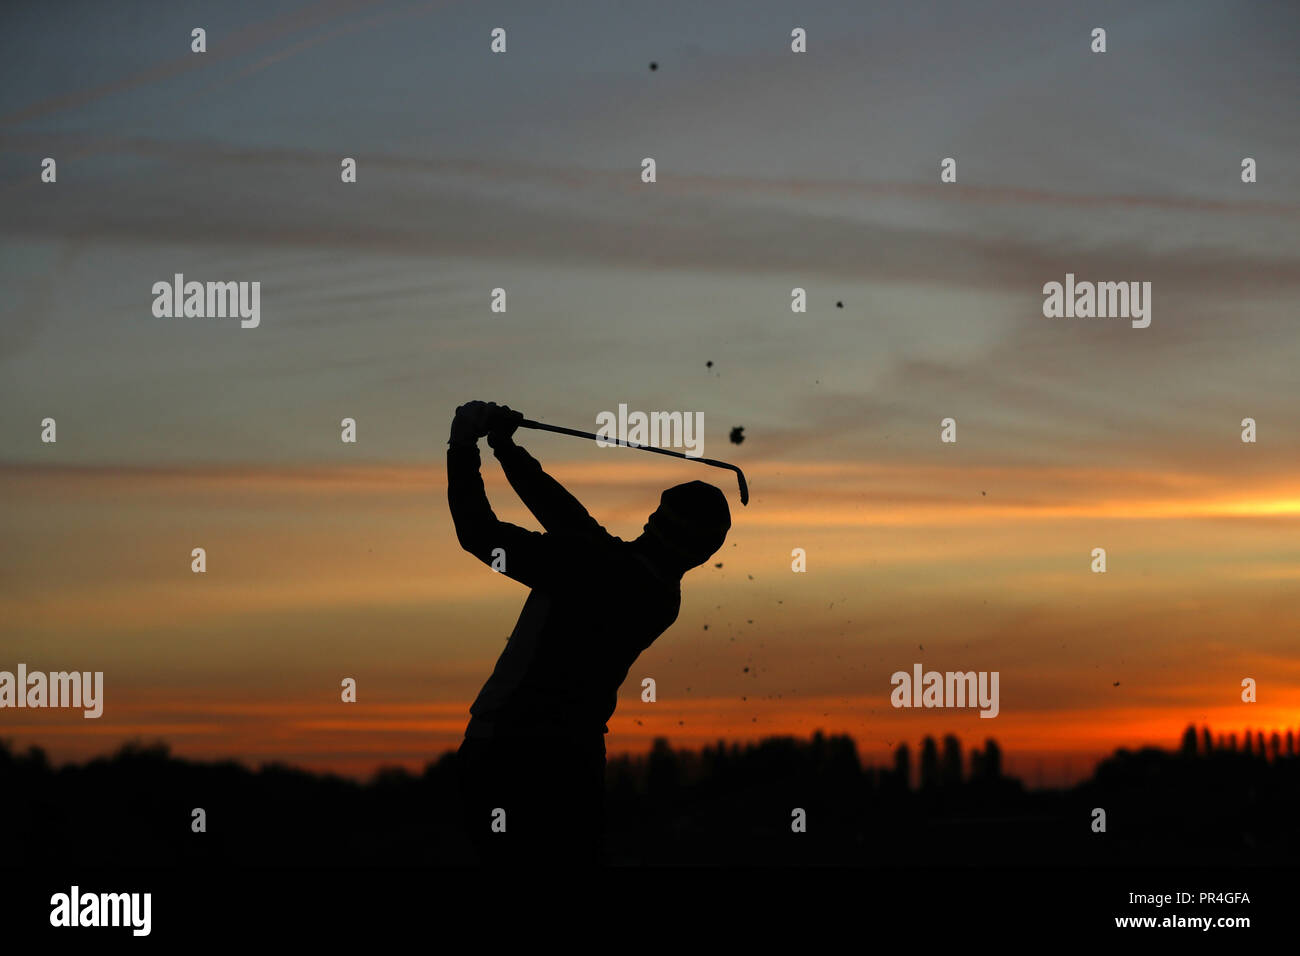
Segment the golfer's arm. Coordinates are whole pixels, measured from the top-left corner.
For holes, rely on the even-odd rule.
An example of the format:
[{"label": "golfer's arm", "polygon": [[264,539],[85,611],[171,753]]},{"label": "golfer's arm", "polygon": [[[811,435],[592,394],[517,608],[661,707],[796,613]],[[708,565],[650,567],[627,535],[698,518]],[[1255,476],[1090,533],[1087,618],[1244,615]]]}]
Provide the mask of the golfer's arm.
[{"label": "golfer's arm", "polygon": [[581,503],[556,480],[545,472],[538,461],[522,447],[507,439],[499,442],[494,451],[510,484],[518,496],[547,531],[581,535],[604,531]]},{"label": "golfer's arm", "polygon": [[447,451],[448,501],[458,540],[462,548],[489,566],[494,566],[494,558],[500,558],[506,575],[531,587],[547,586],[554,575],[562,571],[563,562],[557,561],[545,536],[502,521],[496,517],[487,498],[480,471],[481,459],[477,445],[451,445]]}]

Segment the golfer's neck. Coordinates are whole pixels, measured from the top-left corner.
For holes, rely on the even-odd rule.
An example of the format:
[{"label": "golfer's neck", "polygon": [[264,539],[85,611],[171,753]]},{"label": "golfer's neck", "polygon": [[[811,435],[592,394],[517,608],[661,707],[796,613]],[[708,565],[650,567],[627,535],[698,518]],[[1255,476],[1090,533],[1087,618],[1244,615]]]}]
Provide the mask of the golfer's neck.
[{"label": "golfer's neck", "polygon": [[688,568],[683,568],[681,560],[651,533],[643,531],[643,534],[630,543],[635,547],[667,575],[680,579]]}]

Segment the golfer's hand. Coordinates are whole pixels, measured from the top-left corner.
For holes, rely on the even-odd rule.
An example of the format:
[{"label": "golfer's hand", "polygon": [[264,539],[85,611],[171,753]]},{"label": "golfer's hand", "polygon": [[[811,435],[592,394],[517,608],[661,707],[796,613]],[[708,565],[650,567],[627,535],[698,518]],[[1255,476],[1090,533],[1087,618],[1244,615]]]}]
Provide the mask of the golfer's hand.
[{"label": "golfer's hand", "polygon": [[523,414],[506,406],[499,406],[494,403],[488,403],[488,431],[487,435],[488,443],[494,449],[512,444],[512,436],[516,430],[520,421],[524,418]]},{"label": "golfer's hand", "polygon": [[472,444],[480,437],[489,436],[489,442],[495,447],[496,441],[508,441],[524,416],[508,407],[480,401],[472,401],[458,407],[452,423],[450,441],[454,444]]},{"label": "golfer's hand", "polygon": [[453,444],[472,444],[489,432],[489,405],[481,401],[472,401],[457,407],[451,426],[449,442]]}]

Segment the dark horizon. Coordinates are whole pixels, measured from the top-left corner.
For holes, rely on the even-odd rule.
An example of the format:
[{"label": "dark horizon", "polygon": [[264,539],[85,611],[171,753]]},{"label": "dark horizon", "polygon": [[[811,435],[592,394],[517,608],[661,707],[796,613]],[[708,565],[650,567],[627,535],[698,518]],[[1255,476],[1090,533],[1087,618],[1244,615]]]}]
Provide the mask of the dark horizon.
[{"label": "dark horizon", "polygon": [[[1120,749],[1101,763],[1094,777],[1071,788],[1029,789],[987,761],[977,773],[952,774],[951,749],[935,741],[935,760],[924,785],[901,784],[898,767],[863,767],[848,736],[777,737],[745,746],[676,751],[664,741],[642,757],[611,757],[607,777],[609,862],[614,864],[835,863],[853,865],[880,863],[907,847],[906,865],[966,865],[976,853],[984,863],[1217,863],[1284,862],[1300,848],[1300,833],[1291,810],[1300,799],[1300,758],[1279,739],[1278,752],[1235,749],[1201,750],[1201,727],[1194,738],[1167,748]],[[451,752],[429,762],[420,775],[392,767],[365,783],[274,764],[253,771],[235,761],[197,762],[171,757],[165,744],[124,746],[112,756],[54,769],[36,746],[18,755],[0,740],[0,808],[6,819],[35,821],[15,837],[86,865],[142,865],[238,862],[244,865],[467,864],[475,859],[456,820],[456,763]],[[789,823],[793,807],[806,811],[808,831],[792,841]],[[1108,814],[1106,833],[1092,832],[1089,815],[1099,806]],[[191,811],[203,808],[206,832],[191,833]]]},{"label": "dark horizon", "polygon": [[[862,741],[853,735],[817,729],[805,738],[791,734],[772,734],[757,738],[730,741],[723,739],[696,747],[673,745],[671,736],[655,737],[644,751],[620,750],[610,752],[610,761],[647,759],[655,750],[666,744],[674,753],[702,755],[706,750],[716,751],[720,745],[729,752],[752,749],[773,741],[813,741],[819,739],[846,739],[852,742],[862,770],[888,770],[896,767],[900,748],[907,750],[911,761],[910,784],[919,788],[925,741],[934,740],[939,762],[947,752],[939,747],[950,738],[956,739],[962,757],[962,778],[972,773],[972,761],[989,742],[997,745],[1001,767],[1006,767],[1020,757],[1021,770],[1001,773],[1004,778],[1021,780],[1029,790],[1067,790],[1095,776],[1098,766],[1120,754],[1150,750],[1187,752],[1189,748],[1188,734],[1194,735],[1190,750],[1199,755],[1217,752],[1236,752],[1275,759],[1300,755],[1300,727],[1279,729],[1245,725],[1238,731],[1211,731],[1205,726],[1189,723],[1173,746],[1168,748],[1149,742],[1133,742],[1091,759],[1088,771],[1056,783],[1037,783],[1043,776],[1038,767],[1024,766],[1042,758],[1009,752],[990,734],[982,744],[965,745],[956,734],[926,735],[913,743],[904,741],[894,744],[887,761],[864,760],[861,751]],[[12,737],[0,737],[0,747],[11,757],[38,752],[53,769],[83,767],[98,761],[111,761],[126,751],[165,751],[171,760],[198,765],[235,765],[254,772],[270,767],[292,770],[324,779],[335,779],[365,786],[382,777],[397,773],[417,774],[454,754],[456,747],[446,748],[423,762],[416,771],[401,762],[382,764],[365,775],[340,773],[286,760],[252,761],[235,756],[204,758],[187,757],[174,753],[173,743],[163,738],[137,737],[120,740],[115,747],[83,758],[52,761],[46,748],[34,740],[24,743]]]}]

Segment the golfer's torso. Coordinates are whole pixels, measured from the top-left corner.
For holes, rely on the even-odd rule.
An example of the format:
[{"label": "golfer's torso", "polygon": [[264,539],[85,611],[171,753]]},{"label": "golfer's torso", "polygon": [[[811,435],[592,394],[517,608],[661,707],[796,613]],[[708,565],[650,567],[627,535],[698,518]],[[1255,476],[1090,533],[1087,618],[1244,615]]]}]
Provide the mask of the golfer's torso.
[{"label": "golfer's torso", "polygon": [[599,554],[575,566],[571,586],[551,592],[532,590],[495,668],[471,708],[472,719],[466,735],[525,735],[607,733],[606,722],[616,707],[618,690],[636,657],[674,622],[680,607],[680,585],[654,576],[617,538]]}]

